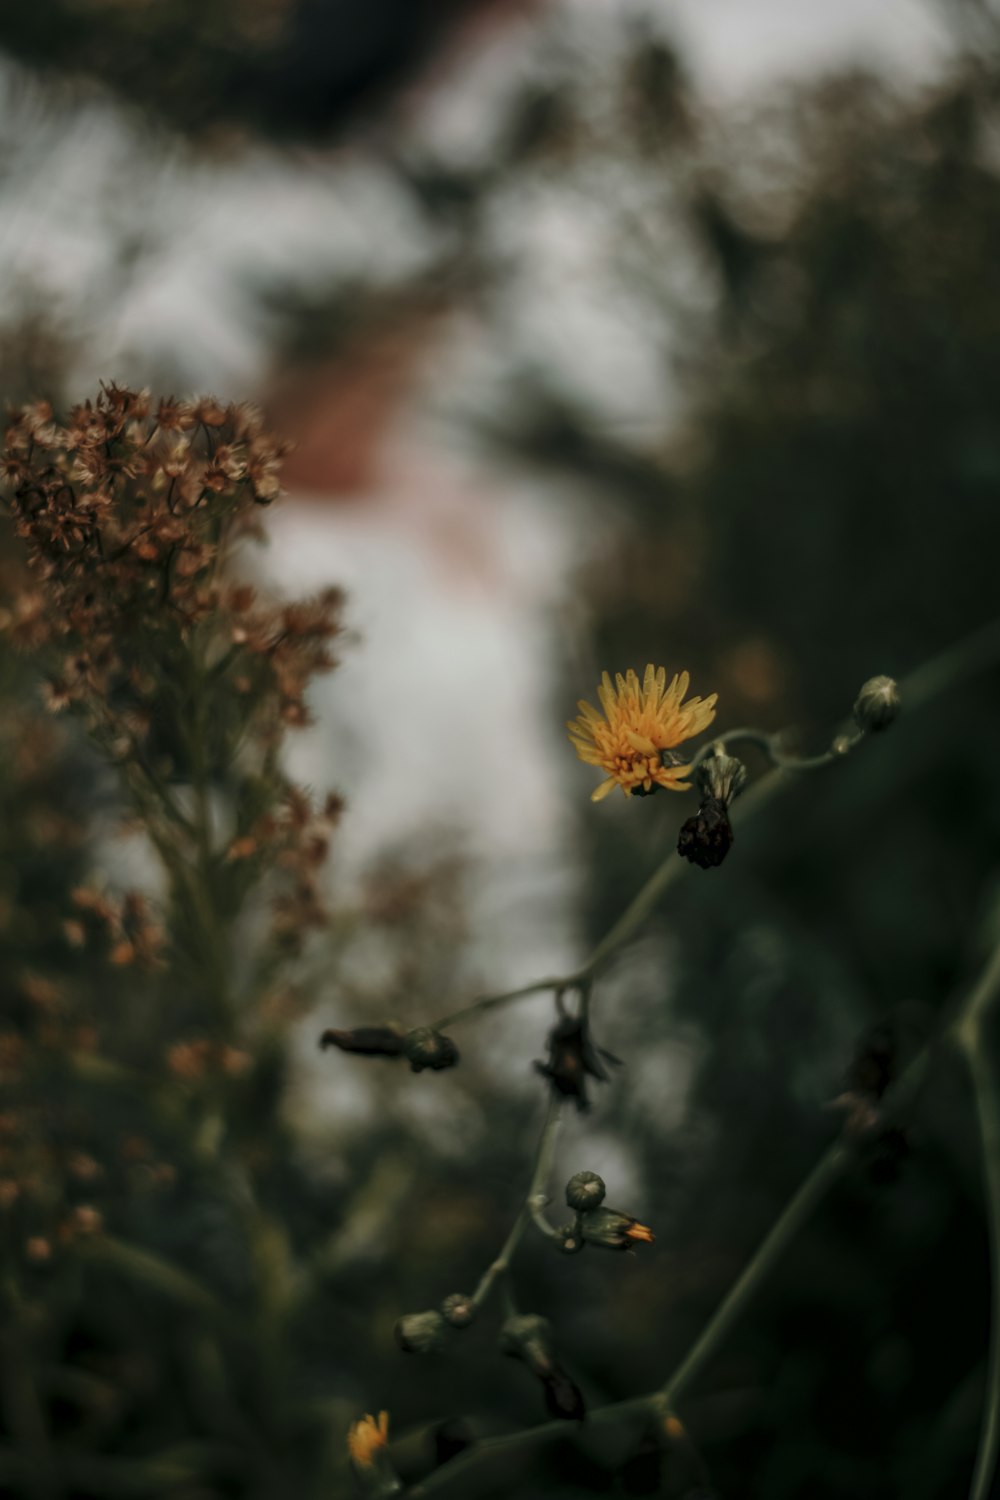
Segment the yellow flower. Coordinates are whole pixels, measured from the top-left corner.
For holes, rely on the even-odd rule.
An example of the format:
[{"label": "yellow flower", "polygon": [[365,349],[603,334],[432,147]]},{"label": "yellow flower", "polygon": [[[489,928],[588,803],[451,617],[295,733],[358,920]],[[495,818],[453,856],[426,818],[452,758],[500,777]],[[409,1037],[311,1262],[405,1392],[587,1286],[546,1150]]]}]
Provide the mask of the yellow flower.
[{"label": "yellow flower", "polygon": [[388,1440],[388,1412],[383,1410],[379,1414],[377,1421],[369,1414],[351,1426],[348,1433],[348,1447],[351,1460],[360,1468],[371,1468],[377,1451],[386,1447]]},{"label": "yellow flower", "polygon": [[689,789],[683,778],[690,769],[688,765],[664,765],[661,753],[706,730],[715,717],[716,694],[683,702],[690,680],[688,672],[676,673],[667,687],[665,669],[648,664],[641,685],[634,670],[616,676],[615,686],[606,671],[598,691],[604,717],[588,701],[579,702],[580,716],[568,724],[570,738],[581,760],[604,769],[608,778],[592,793],[592,800],[600,801],[618,784],[627,797],[637,790],[647,794],[657,786],[683,791]]}]

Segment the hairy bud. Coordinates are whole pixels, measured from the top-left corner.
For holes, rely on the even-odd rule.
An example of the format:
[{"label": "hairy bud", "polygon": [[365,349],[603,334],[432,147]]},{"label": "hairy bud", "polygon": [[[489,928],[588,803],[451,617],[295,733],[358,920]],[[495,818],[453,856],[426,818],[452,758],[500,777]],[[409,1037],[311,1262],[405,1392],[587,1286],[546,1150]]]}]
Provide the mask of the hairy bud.
[{"label": "hairy bud", "polygon": [[863,684],[853,708],[855,721],[862,730],[868,732],[882,732],[894,722],[901,710],[901,700],[898,685],[891,677],[880,675],[868,680]]},{"label": "hairy bud", "polygon": [[444,1345],[447,1335],[447,1325],[443,1316],[434,1309],[423,1312],[408,1314],[398,1320],[394,1331],[398,1345],[404,1352],[421,1354],[435,1351]]}]

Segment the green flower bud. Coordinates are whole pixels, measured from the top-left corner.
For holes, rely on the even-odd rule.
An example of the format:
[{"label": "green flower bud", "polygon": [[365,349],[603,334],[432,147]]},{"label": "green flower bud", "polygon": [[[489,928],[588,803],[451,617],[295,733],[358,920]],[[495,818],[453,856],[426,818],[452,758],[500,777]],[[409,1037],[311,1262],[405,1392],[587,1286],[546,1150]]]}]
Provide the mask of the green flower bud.
[{"label": "green flower bud", "polygon": [[881,732],[888,728],[898,716],[901,706],[900,694],[897,683],[888,676],[880,675],[870,679],[863,684],[853,708],[855,721],[862,730],[868,732]]},{"label": "green flower bud", "polygon": [[444,1299],[441,1308],[442,1315],[448,1324],[457,1329],[463,1329],[471,1325],[477,1314],[477,1308],[471,1296],[461,1293],[454,1293]]},{"label": "green flower bud", "polygon": [[579,1213],[585,1213],[597,1207],[603,1202],[606,1192],[605,1184],[599,1175],[591,1171],[583,1171],[575,1174],[567,1184],[565,1192],[567,1205]]},{"label": "green flower bud", "polygon": [[423,1312],[405,1315],[397,1321],[394,1332],[398,1344],[404,1352],[415,1353],[423,1353],[432,1352],[442,1347],[447,1337],[447,1325],[443,1316],[436,1309]]},{"label": "green flower bud", "polygon": [[429,1027],[422,1027],[409,1032],[403,1039],[402,1048],[410,1063],[412,1072],[418,1073],[426,1068],[438,1071],[455,1065],[459,1060],[459,1050],[450,1038]]},{"label": "green flower bud", "polygon": [[637,1243],[652,1243],[654,1239],[652,1231],[633,1217],[615,1210],[602,1207],[580,1217],[582,1238],[588,1243],[615,1250],[629,1250]]},{"label": "green flower bud", "polygon": [[584,1240],[578,1222],[565,1225],[556,1231],[556,1235],[553,1242],[562,1253],[569,1254],[579,1253],[584,1247]]}]

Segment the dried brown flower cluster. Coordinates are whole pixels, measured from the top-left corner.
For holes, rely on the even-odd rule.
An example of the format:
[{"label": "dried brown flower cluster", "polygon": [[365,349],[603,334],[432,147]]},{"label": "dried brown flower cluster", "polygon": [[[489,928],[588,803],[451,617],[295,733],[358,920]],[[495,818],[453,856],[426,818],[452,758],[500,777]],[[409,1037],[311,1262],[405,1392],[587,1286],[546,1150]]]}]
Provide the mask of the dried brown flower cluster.
[{"label": "dried brown flower cluster", "polygon": [[[312,676],[336,665],[330,645],[340,629],[341,594],[332,588],[313,601],[271,604],[232,572],[235,549],[259,533],[260,508],[277,498],[283,444],[266,432],[256,409],[209,399],[152,403],[148,394],[108,385],[59,424],[45,402],[15,412],[0,455],[0,496],[26,549],[29,583],[0,614],[0,626],[15,646],[38,653],[48,672],[48,707],[76,710],[103,751],[119,769],[137,824],[151,837],[171,880],[174,915],[169,936],[202,974],[251,892],[264,881],[273,907],[270,936],[287,952],[325,920],[318,879],[340,803],[331,798],[318,813],[281,772],[277,754],[285,730],[309,722],[306,694]],[[64,929],[70,944],[81,945],[103,927],[115,964],[154,959],[163,943],[135,897],[118,908],[96,893],[89,902],[81,894]],[[218,993],[218,973],[204,982]]]},{"label": "dried brown flower cluster", "polygon": [[279,495],[278,469],[285,447],[265,431],[256,409],[205,398],[196,402],[162,401],[154,408],[148,395],[107,384],[95,401],[76,406],[62,426],[44,402],[20,409],[7,429],[0,463],[0,491],[10,510],[16,533],[25,541],[33,584],[4,615],[10,638],[29,650],[48,645],[60,656],[48,694],[52,708],[81,704],[118,736],[141,741],[153,734],[164,691],[184,692],[184,678],[175,676],[187,653],[218,673],[228,672],[233,689],[258,702],[262,694],[287,725],[307,722],[303,693],[311,675],[334,665],[328,645],[338,629],[339,593],[331,590],[315,602],[272,608],[258,604],[252,587],[226,579],[219,562],[239,538],[258,531],[258,509]]}]

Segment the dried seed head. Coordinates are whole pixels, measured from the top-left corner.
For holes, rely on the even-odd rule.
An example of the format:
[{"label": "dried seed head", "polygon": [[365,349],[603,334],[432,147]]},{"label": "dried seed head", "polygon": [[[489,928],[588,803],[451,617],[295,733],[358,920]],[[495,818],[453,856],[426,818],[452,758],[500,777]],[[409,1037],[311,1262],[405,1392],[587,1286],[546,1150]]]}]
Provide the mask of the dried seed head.
[{"label": "dried seed head", "polygon": [[891,677],[880,675],[867,680],[860,690],[853,710],[855,721],[862,730],[868,732],[882,732],[892,724],[900,712],[901,700],[898,685]]},{"label": "dried seed head", "polygon": [[679,832],[677,848],[680,855],[704,869],[717,867],[723,862],[733,843],[733,832],[725,805],[713,798],[709,798],[703,803],[698,812],[684,822]]}]

